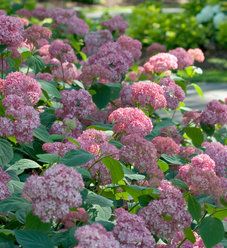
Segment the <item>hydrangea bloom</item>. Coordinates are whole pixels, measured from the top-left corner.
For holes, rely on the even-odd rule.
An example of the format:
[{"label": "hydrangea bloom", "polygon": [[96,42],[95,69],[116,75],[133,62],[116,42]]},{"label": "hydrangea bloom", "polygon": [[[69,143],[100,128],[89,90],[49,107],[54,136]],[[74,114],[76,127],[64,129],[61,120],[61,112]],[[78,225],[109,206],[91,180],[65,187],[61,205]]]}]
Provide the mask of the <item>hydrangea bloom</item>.
[{"label": "hydrangea bloom", "polygon": [[157,151],[159,155],[164,154],[166,154],[172,156],[178,154],[180,152],[180,148],[178,144],[171,138],[170,137],[166,137],[156,136],[152,141],[152,142],[157,150]]},{"label": "hydrangea bloom", "polygon": [[160,84],[162,87],[164,91],[164,93],[167,103],[167,107],[171,109],[175,109],[178,107],[179,103],[185,99],[185,94],[182,88],[175,83],[170,77],[165,77],[160,80]]},{"label": "hydrangea bloom", "polygon": [[43,176],[32,175],[26,180],[25,185],[23,191],[23,196],[27,199],[32,202],[33,211],[35,215],[39,216],[45,223],[51,220],[58,220],[64,218],[69,212],[71,208],[75,208],[79,207],[82,203],[82,198],[80,194],[80,191],[84,186],[83,180],[80,174],[74,169],[66,166],[62,164],[56,164],[50,168],[45,171]]},{"label": "hydrangea bloom", "polygon": [[158,54],[151,57],[148,62],[147,61],[144,65],[145,72],[150,73],[159,73],[178,68],[177,59],[175,56],[168,53],[158,53]]},{"label": "hydrangea bloom", "polygon": [[75,237],[79,242],[78,246],[74,247],[77,248],[86,248],[90,247],[103,248],[120,248],[120,244],[119,243],[114,237],[112,233],[113,232],[107,232],[105,228],[100,224],[96,223],[92,224],[83,226],[78,228],[75,233]]},{"label": "hydrangea bloom", "polygon": [[203,111],[201,115],[201,122],[207,124],[212,125],[219,124],[223,125],[227,124],[227,105],[222,103],[217,100],[212,100],[212,101],[208,103],[206,107]]},{"label": "hydrangea bloom", "polygon": [[0,200],[2,200],[6,198],[10,195],[10,192],[7,186],[7,184],[10,180],[10,176],[0,167]]},{"label": "hydrangea bloom", "polygon": [[125,50],[131,53],[134,59],[134,60],[138,60],[140,58],[142,51],[141,53],[142,46],[141,42],[128,36],[124,35],[123,35],[118,38],[117,43]]},{"label": "hydrangea bloom", "polygon": [[89,217],[89,216],[85,209],[83,208],[77,208],[77,210],[75,211],[70,211],[69,214],[66,215],[62,221],[62,222],[64,225],[64,227],[68,229],[74,226],[77,222],[81,222],[86,223],[88,221]]},{"label": "hydrangea bloom", "polygon": [[166,51],[166,46],[159,43],[153,43],[147,48],[147,52],[152,55],[154,55],[158,53],[165,53]]},{"label": "hydrangea bloom", "polygon": [[178,68],[180,69],[184,69],[186,67],[193,65],[194,61],[193,57],[183,48],[180,47],[169,51],[169,53],[173,55],[177,58]]},{"label": "hydrangea bloom", "polygon": [[132,54],[128,51],[123,49],[117,42],[107,42],[100,47],[97,53],[91,56],[86,62],[83,66],[82,71],[80,78],[83,82],[87,84],[91,84],[96,78],[103,82],[119,82],[127,72],[129,68],[133,63],[133,58]]},{"label": "hydrangea bloom", "polygon": [[155,241],[153,237],[151,236],[150,232],[146,227],[144,220],[139,216],[128,213],[127,211],[122,208],[120,208],[115,210],[116,220],[116,224],[113,230],[113,234],[115,238],[119,241],[122,248],[150,248],[155,247]]},{"label": "hydrangea bloom", "polygon": [[33,45],[38,48],[44,45],[48,44],[48,40],[49,40],[52,34],[52,33],[48,28],[37,25],[33,25],[31,26],[25,30],[24,35],[25,38],[28,43]]},{"label": "hydrangea bloom", "polygon": [[50,45],[49,49],[49,53],[51,58],[55,58],[58,60],[62,63],[67,62],[72,63],[76,61],[76,57],[72,48],[69,44],[61,40],[54,40]]},{"label": "hydrangea bloom", "polygon": [[163,180],[160,185],[158,189],[160,190],[160,199],[151,201],[148,205],[140,210],[138,214],[143,218],[145,222],[151,233],[156,235],[162,238],[169,239],[173,238],[175,233],[184,229],[185,228],[190,226],[191,222],[191,218],[189,213],[185,210],[186,206],[182,193],[169,182],[164,180]]},{"label": "hydrangea bloom", "polygon": [[52,143],[45,143],[42,145],[42,149],[48,153],[55,154],[61,157],[63,157],[65,154],[71,150],[75,150],[76,148],[77,147],[73,144],[69,142],[64,143],[62,142],[54,142]]},{"label": "hydrangea bloom", "polygon": [[95,32],[90,32],[86,34],[84,39],[85,45],[84,49],[83,47],[83,52],[90,56],[96,53],[101,46],[107,42],[112,41],[113,39],[111,32],[108,30],[99,30]]},{"label": "hydrangea bloom", "polygon": [[92,98],[88,91],[84,90],[85,89],[81,89],[79,90],[65,90],[61,92],[61,98],[62,108],[57,109],[56,113],[57,117],[64,118],[72,118],[76,117],[80,119],[83,118],[81,119],[88,117],[92,112],[95,108],[95,104],[93,103]]},{"label": "hydrangea bloom", "polygon": [[119,108],[111,113],[108,118],[109,122],[114,123],[114,127],[113,128],[114,132],[122,134],[138,134],[144,136],[148,135],[152,130],[153,126],[151,121],[140,109],[127,107],[128,108]]},{"label": "hydrangea bloom", "polygon": [[206,59],[205,58],[204,54],[201,49],[197,48],[193,49],[189,49],[187,52],[192,56],[195,61],[202,62]]},{"label": "hydrangea bloom", "polygon": [[176,127],[177,126],[170,126],[162,128],[160,130],[160,136],[165,137],[169,137],[173,139],[177,144],[181,144],[180,143],[182,139],[182,138]]},{"label": "hydrangea bloom", "polygon": [[188,160],[191,160],[191,158],[194,154],[198,154],[199,152],[199,150],[192,146],[188,146],[184,147],[182,146],[180,147],[180,151],[179,155],[184,158]]},{"label": "hydrangea bloom", "polygon": [[188,125],[189,123],[193,122],[193,123],[198,125],[200,123],[201,117],[201,113],[197,111],[188,111],[183,114],[183,118],[182,122],[184,125]]},{"label": "hydrangea bloom", "polygon": [[227,176],[227,146],[222,144],[218,142],[205,142],[201,145],[206,148],[205,153],[210,156],[210,158],[214,160],[216,166],[215,167],[215,171],[218,176]]},{"label": "hydrangea bloom", "polygon": [[23,30],[24,32],[23,25],[19,18],[10,16],[2,15],[0,15],[0,24],[1,22],[0,31],[0,43],[1,45],[14,46],[19,46],[23,41],[24,40],[23,35]]},{"label": "hydrangea bloom", "polygon": [[79,136],[77,140],[80,144],[81,148],[93,154],[95,158],[91,160],[85,164],[83,166],[89,170],[93,178],[94,178],[98,181],[103,185],[105,185],[111,183],[111,177],[109,172],[104,164],[100,161],[99,161],[101,157],[105,156],[109,156],[109,155],[116,159],[119,159],[119,150],[113,145],[108,143],[109,139],[105,132],[92,129],[87,129],[89,130],[86,130]]},{"label": "hydrangea bloom", "polygon": [[53,77],[54,78],[52,74],[48,73],[39,73],[37,74],[36,74],[35,78],[39,80],[41,80],[49,82],[53,81]]},{"label": "hydrangea bloom", "polygon": [[140,81],[142,82],[137,82],[131,85],[127,85],[122,89],[121,94],[121,99],[123,103],[130,103],[133,105],[139,104],[142,106],[150,106],[154,108],[155,110],[166,107],[166,101],[162,87],[155,83],[148,81]]},{"label": "hydrangea bloom", "polygon": [[36,80],[20,72],[11,72],[6,78],[4,84],[3,92],[5,96],[10,95],[15,95],[20,96],[27,105],[32,105],[36,104],[39,100],[41,96],[42,91],[40,86]]},{"label": "hydrangea bloom", "polygon": [[191,160],[191,165],[185,165],[181,167],[180,167],[178,176],[188,184],[191,191],[195,194],[203,194],[212,195],[218,198],[222,195],[223,191],[221,186],[221,182],[220,178],[216,175],[215,170],[215,163],[209,156],[205,154],[200,154],[202,155],[198,155]]},{"label": "hydrangea bloom", "polygon": [[131,164],[137,168],[139,172],[144,173],[145,173],[151,177],[159,177],[159,178],[163,176],[157,165],[157,152],[155,146],[149,141],[148,141],[137,134],[132,134],[126,136],[122,138],[122,142],[124,146],[120,149],[120,159],[125,162]]},{"label": "hydrangea bloom", "polygon": [[41,6],[39,7],[38,7],[31,11],[33,12],[31,12],[32,16],[33,16],[40,20],[42,20],[49,17],[49,10]]},{"label": "hydrangea bloom", "polygon": [[112,18],[107,21],[101,23],[102,26],[108,29],[112,32],[119,32],[120,34],[124,33],[128,26],[128,24],[122,17],[118,15],[119,16],[116,16]]}]

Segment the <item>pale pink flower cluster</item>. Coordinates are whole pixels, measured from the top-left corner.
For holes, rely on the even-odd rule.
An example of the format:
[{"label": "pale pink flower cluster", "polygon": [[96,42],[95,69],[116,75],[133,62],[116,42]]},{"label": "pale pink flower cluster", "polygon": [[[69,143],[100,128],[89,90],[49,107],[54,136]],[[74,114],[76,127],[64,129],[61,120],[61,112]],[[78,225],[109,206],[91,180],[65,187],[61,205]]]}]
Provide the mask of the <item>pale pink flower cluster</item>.
[{"label": "pale pink flower cluster", "polygon": [[113,145],[107,142],[111,139],[107,136],[105,132],[96,130],[94,129],[87,129],[79,136],[77,140],[80,144],[81,148],[91,153],[95,156],[94,159],[91,160],[82,166],[89,170],[93,178],[94,178],[98,181],[103,185],[110,184],[111,182],[111,177],[109,172],[106,167],[102,162],[100,159],[101,157],[110,156],[115,159],[119,159],[119,150]]},{"label": "pale pink flower cluster", "polygon": [[222,144],[218,142],[205,142],[201,145],[206,148],[205,153],[210,156],[210,158],[214,160],[216,166],[215,167],[215,171],[218,176],[222,176],[223,177],[227,176],[227,146]]},{"label": "pale pink flower cluster", "polygon": [[72,48],[68,43],[63,41],[64,40],[55,40],[50,44],[49,49],[50,58],[52,59],[56,59],[62,63],[67,62],[72,63],[76,61],[76,56],[73,49]]},{"label": "pale pink flower cluster", "polygon": [[199,150],[192,146],[185,146],[187,147],[182,146],[180,147],[180,151],[179,155],[184,158],[188,160],[191,160],[191,158],[194,154],[198,154],[199,152]]},{"label": "pale pink flower cluster", "polygon": [[71,137],[76,138],[81,134],[82,130],[82,125],[80,121],[76,118],[75,117],[73,118],[63,118],[63,120],[56,120],[52,125],[50,131],[51,134],[57,134],[62,135],[66,137]]},{"label": "pale pink flower cluster", "polygon": [[185,94],[182,88],[175,83],[170,77],[165,77],[160,80],[160,84],[162,87],[164,91],[164,93],[167,103],[167,107],[171,109],[175,109],[178,107],[179,103],[180,102],[184,101],[185,97]]},{"label": "pale pink flower cluster", "polygon": [[138,104],[142,106],[150,106],[155,110],[163,108],[167,107],[166,106],[166,99],[164,95],[164,92],[161,86],[155,83],[148,81],[140,81],[142,82],[138,82],[131,84],[133,85],[127,85],[122,89],[121,94],[121,101],[127,105],[136,105]]},{"label": "pale pink flower cluster", "polygon": [[134,214],[131,214],[127,211],[122,208],[119,208],[115,210],[116,222],[116,224],[113,230],[113,234],[115,238],[119,241],[120,245],[121,248],[154,248],[155,246],[155,241],[150,232],[146,227],[144,220],[141,217]]},{"label": "pale pink flower cluster", "polygon": [[102,82],[120,82],[124,76],[127,72],[129,68],[133,63],[133,55],[127,50],[123,49],[119,43],[115,42],[107,42],[100,47],[97,53],[91,56],[84,64],[82,68],[82,73],[80,76],[80,80],[86,84],[91,84],[96,78]]},{"label": "pale pink flower cluster", "polygon": [[178,68],[179,69],[183,69],[189,66],[193,65],[194,61],[193,57],[183,48],[179,47],[169,51],[169,53],[173,55],[177,58]]},{"label": "pale pink flower cluster", "polygon": [[180,167],[178,177],[185,181],[189,186],[190,191],[193,193],[198,195],[203,194],[212,195],[218,198],[223,194],[221,179],[216,175],[215,170],[215,163],[209,156],[205,154],[200,154],[202,155],[197,155],[196,157],[192,158],[191,163],[190,165],[185,165]]},{"label": "pale pink flower cluster", "polygon": [[37,25],[32,25],[25,30],[24,35],[26,42],[33,46],[37,48],[39,48],[49,43],[49,39],[51,38],[52,32],[48,28]]},{"label": "pale pink flower cluster", "polygon": [[9,16],[2,14],[4,15],[0,15],[0,24],[1,22],[0,29],[0,45],[15,46],[17,46],[18,47],[23,41],[24,40],[23,35],[24,30],[23,25],[19,18],[11,16]]},{"label": "pale pink flower cluster", "polygon": [[187,124],[193,123],[197,125],[200,123],[201,117],[201,112],[195,111],[188,111],[183,114],[183,118],[182,123],[185,125],[189,125]]},{"label": "pale pink flower cluster", "polygon": [[39,7],[38,7],[31,11],[31,15],[40,20],[42,20],[49,17],[49,10],[41,6]]},{"label": "pale pink flower cluster", "polygon": [[144,64],[144,68],[146,73],[161,73],[169,70],[173,70],[178,68],[178,65],[176,56],[173,55],[168,53],[158,53],[150,58],[149,61]]},{"label": "pale pink flower cluster", "polygon": [[122,48],[127,51],[131,53],[135,61],[139,59],[142,53],[141,50],[142,50],[142,46],[141,42],[137,40],[125,35],[121,35],[117,40],[117,44],[118,42]]},{"label": "pale pink flower cluster", "polygon": [[74,248],[86,248],[90,247],[103,248],[119,248],[121,247],[119,243],[114,237],[112,233],[107,231],[106,230],[102,225],[98,223],[93,223],[95,224],[87,225],[78,228],[75,233],[75,237],[78,242],[79,242],[77,246]]},{"label": "pale pink flower cluster", "polygon": [[144,136],[148,135],[152,130],[153,128],[152,122],[151,122],[150,118],[145,115],[143,111],[137,108],[125,107],[127,108],[119,108],[111,113],[108,118],[109,122],[114,124],[113,129],[115,133],[126,135],[124,134],[136,134]]},{"label": "pale pink flower cluster", "polygon": [[85,53],[89,56],[90,56],[96,53],[101,46],[107,42],[112,41],[113,39],[111,32],[108,30],[97,30],[99,31],[91,32],[87,33],[84,38],[85,46],[82,50]]},{"label": "pale pink flower cluster", "polygon": [[192,56],[195,61],[202,62],[206,59],[205,58],[204,54],[201,49],[197,48],[193,49],[189,49],[187,52]]},{"label": "pale pink flower cluster", "polygon": [[2,200],[6,198],[10,195],[10,192],[8,188],[7,184],[10,180],[11,179],[9,175],[0,167],[0,200]]},{"label": "pale pink flower cluster", "polygon": [[221,101],[216,100],[212,100],[212,101],[208,103],[206,107],[203,111],[201,115],[201,122],[207,124],[212,125],[219,124],[223,125],[227,124],[227,105],[220,102]]},{"label": "pale pink flower cluster", "polygon": [[134,82],[139,81],[140,76],[143,75],[144,71],[144,67],[140,66],[139,66],[137,71],[133,71],[129,72],[128,76],[131,81]]},{"label": "pale pink flower cluster", "polygon": [[54,78],[52,74],[48,73],[37,73],[35,77],[36,79],[45,81],[49,82],[53,81]]},{"label": "pale pink flower cluster", "polygon": [[163,154],[168,154],[166,155],[172,156],[178,154],[180,152],[180,148],[179,144],[176,143],[173,139],[169,137],[165,137],[157,136],[152,141],[160,157]]},{"label": "pale pink flower cluster", "polygon": [[27,199],[32,202],[33,213],[41,218],[43,222],[48,222],[52,220],[57,220],[62,219],[70,212],[70,208],[76,208],[82,205],[82,198],[80,192],[84,186],[83,180],[80,174],[74,169],[66,166],[62,164],[56,164],[45,171],[43,176],[32,175],[26,180],[25,185],[23,191],[23,196]]},{"label": "pale pink flower cluster", "polygon": [[120,159],[126,163],[129,163],[134,166],[141,173],[146,173],[148,176],[162,178],[163,176],[157,165],[157,152],[155,146],[149,141],[137,134],[131,134],[122,138],[123,147],[120,150]]},{"label": "pale pink flower cluster", "polygon": [[69,142],[54,142],[52,143],[44,143],[42,146],[42,148],[45,152],[58,155],[58,156],[62,157],[68,152],[71,150],[75,150],[76,148],[77,147],[73,144]]},{"label": "pale pink flower cluster", "polygon": [[151,44],[147,49],[147,53],[152,54],[150,55],[154,55],[158,53],[165,53],[166,51],[166,46],[159,43],[154,42],[154,43]]},{"label": "pale pink flower cluster", "polygon": [[79,89],[81,90],[63,90],[61,93],[61,101],[62,107],[56,110],[56,113],[57,117],[62,118],[72,118],[77,117],[79,120],[87,118],[93,112],[96,107],[89,92],[83,89]]},{"label": "pale pink flower cluster", "polygon": [[160,131],[160,136],[165,137],[169,137],[173,139],[177,144],[181,144],[180,143],[182,140],[182,138],[179,132],[176,127],[177,126],[169,126],[167,127],[161,128]]},{"label": "pale pink flower cluster", "polygon": [[128,27],[128,24],[121,16],[117,15],[119,16],[114,16],[114,17],[106,21],[101,23],[102,26],[108,29],[112,32],[117,32],[121,34],[125,32],[125,31]]},{"label": "pale pink flower cluster", "polygon": [[191,218],[189,213],[185,210],[186,206],[182,193],[169,182],[165,180],[163,180],[160,185],[158,189],[160,190],[160,199],[151,201],[148,205],[140,210],[138,214],[143,218],[147,226],[151,233],[165,239],[169,240],[174,237],[175,233],[184,229],[185,228],[190,226],[191,222]]}]

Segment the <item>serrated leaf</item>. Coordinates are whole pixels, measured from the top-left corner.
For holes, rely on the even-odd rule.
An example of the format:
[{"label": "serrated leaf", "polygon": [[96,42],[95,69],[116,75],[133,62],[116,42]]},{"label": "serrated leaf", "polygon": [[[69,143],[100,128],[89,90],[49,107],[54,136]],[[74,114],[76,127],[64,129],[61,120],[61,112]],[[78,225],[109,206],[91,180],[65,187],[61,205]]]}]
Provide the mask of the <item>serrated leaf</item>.
[{"label": "serrated leaf", "polygon": [[25,225],[25,229],[30,230],[34,230],[38,231],[47,232],[51,229],[51,223],[45,223],[41,221],[39,217],[34,215],[31,212],[27,215]]},{"label": "serrated leaf", "polygon": [[37,168],[41,168],[41,166],[39,164],[32,160],[28,159],[21,159],[19,160],[14,164],[10,166],[7,170],[7,171],[11,170],[9,171],[15,171],[16,174],[19,175],[24,172],[24,170],[28,169]]},{"label": "serrated leaf", "polygon": [[55,154],[37,154],[36,156],[38,157],[40,162],[42,162],[46,163],[51,164],[59,162],[61,158],[57,155]]},{"label": "serrated leaf", "polygon": [[1,139],[0,140],[0,165],[5,165],[10,162],[13,158],[13,149],[11,145],[7,140]]},{"label": "serrated leaf", "polygon": [[27,208],[31,207],[30,201],[29,203],[25,198],[15,196],[11,196],[5,199],[0,201],[0,212],[5,212],[3,213],[10,212],[14,212],[20,209]]},{"label": "serrated leaf", "polygon": [[46,143],[51,142],[52,142],[51,136],[50,135],[47,130],[45,126],[41,125],[33,131],[33,133],[34,137],[35,137],[42,141]]},{"label": "serrated leaf", "polygon": [[194,127],[187,127],[183,130],[185,130],[185,132],[187,135],[192,141],[193,145],[197,146],[201,146],[202,142],[203,144],[204,138],[203,134],[200,128]]},{"label": "serrated leaf", "polygon": [[185,238],[191,242],[191,243],[195,243],[196,239],[194,234],[191,228],[189,227],[187,228],[185,228],[184,231]]},{"label": "serrated leaf", "polygon": [[188,205],[188,210],[193,218],[194,219],[198,222],[200,220],[201,216],[201,207],[199,203],[194,196],[190,195],[187,197]]},{"label": "serrated leaf", "polygon": [[47,82],[42,80],[38,80],[39,84],[40,84],[42,89],[50,96],[51,96],[55,97],[59,99],[61,98],[61,94],[60,93],[53,83]]},{"label": "serrated leaf", "polygon": [[95,192],[89,191],[88,192],[88,193],[86,197],[86,200],[85,200],[87,204],[92,204],[92,205],[96,204],[101,206],[104,207],[113,207],[113,201],[107,198],[100,195],[93,193]]},{"label": "serrated leaf", "polygon": [[169,169],[169,165],[164,161],[159,159],[158,161],[158,165],[160,169],[164,172],[168,171]]}]

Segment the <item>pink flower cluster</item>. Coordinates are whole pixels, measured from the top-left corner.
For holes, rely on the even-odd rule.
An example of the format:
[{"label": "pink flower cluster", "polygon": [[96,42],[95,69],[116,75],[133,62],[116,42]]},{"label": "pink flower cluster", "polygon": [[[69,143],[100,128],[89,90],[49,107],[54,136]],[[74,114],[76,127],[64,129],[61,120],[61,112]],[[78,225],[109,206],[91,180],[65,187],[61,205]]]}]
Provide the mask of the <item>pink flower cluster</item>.
[{"label": "pink flower cluster", "polygon": [[112,233],[107,231],[106,230],[102,225],[98,223],[93,223],[95,224],[87,225],[78,228],[75,233],[75,237],[78,242],[79,242],[77,246],[74,248],[86,248],[90,247],[103,248],[119,248],[121,247],[119,243],[114,237]]},{"label": "pink flower cluster", "polygon": [[49,10],[41,6],[39,7],[38,7],[31,11],[31,16],[33,16],[40,20],[42,20],[49,17]]},{"label": "pink flower cluster", "polygon": [[77,208],[77,210],[75,211],[71,211],[66,215],[62,221],[63,224],[65,228],[70,229],[68,228],[74,227],[77,222],[81,222],[85,223],[88,222],[89,216],[85,209],[83,208]]},{"label": "pink flower cluster", "polygon": [[43,176],[39,176],[35,175],[30,176],[25,183],[23,191],[23,196],[27,199],[32,202],[33,211],[35,215],[39,216],[44,222],[48,222],[52,220],[58,220],[63,218],[70,212],[70,208],[75,208],[79,207],[82,203],[82,198],[80,192],[84,186],[83,180],[81,176],[75,169],[67,167],[62,164],[56,164],[50,168],[45,171]]},{"label": "pink flower cluster", "polygon": [[126,163],[129,163],[134,166],[141,173],[145,173],[150,177],[164,178],[163,177],[163,175],[159,169],[157,165],[157,152],[155,146],[149,141],[137,134],[131,134],[122,138],[122,142],[124,146],[120,149],[120,159]]},{"label": "pink flower cluster", "polygon": [[197,111],[188,111],[183,114],[183,118],[182,122],[184,125],[188,125],[189,123],[193,123],[197,125],[200,123],[201,115],[201,113]]},{"label": "pink flower cluster", "polygon": [[191,222],[191,218],[189,213],[185,210],[186,206],[182,193],[169,182],[165,180],[163,180],[160,185],[158,189],[160,190],[160,199],[151,201],[148,205],[140,210],[138,214],[143,218],[147,226],[151,233],[165,239],[170,240],[173,238],[175,233],[184,229],[185,228],[190,226]]},{"label": "pink flower cluster", "polygon": [[9,74],[6,78],[3,83],[2,91],[5,98],[3,100],[3,105],[6,109],[5,113],[5,117],[0,117],[0,135],[5,137],[10,136],[15,136],[18,142],[24,143],[33,141],[33,130],[40,125],[39,113],[34,109],[33,105],[37,103],[41,95],[41,89],[37,81],[30,77],[25,75],[20,72],[15,72]]},{"label": "pink flower cluster", "polygon": [[2,200],[6,198],[10,195],[10,192],[8,188],[7,184],[10,180],[11,179],[9,175],[0,167],[0,189],[1,187],[0,194],[0,200]]},{"label": "pink flower cluster", "polygon": [[179,132],[176,127],[177,126],[169,126],[167,127],[161,128],[160,131],[160,136],[165,137],[169,137],[173,139],[177,144],[181,144],[180,143],[182,140],[182,138]]},{"label": "pink flower cluster", "polygon": [[165,137],[157,136],[152,141],[152,142],[157,150],[157,151],[160,157],[162,154],[166,154],[172,156],[178,154],[180,152],[180,148],[179,144],[176,143],[173,139],[169,137]]},{"label": "pink flower cluster", "polygon": [[127,104],[136,105],[138,104],[142,106],[150,106],[155,110],[166,107],[166,99],[164,95],[164,92],[161,86],[155,83],[148,81],[140,81],[142,82],[137,82],[131,85],[127,85],[122,89],[121,94],[121,101],[127,105]]},{"label": "pink flower cluster", "polygon": [[204,54],[201,49],[197,48],[193,49],[189,49],[187,52],[192,56],[195,61],[202,62],[206,59],[205,58]]},{"label": "pink flower cluster", "polygon": [[222,184],[222,180],[216,175],[215,170],[215,163],[209,156],[205,154],[200,154],[202,155],[198,155],[191,160],[191,164],[180,167],[178,177],[185,181],[189,186],[191,192],[198,195],[199,194],[203,194],[212,195],[218,198],[223,194]]},{"label": "pink flower cluster", "polygon": [[169,51],[169,53],[173,55],[177,58],[178,68],[179,69],[184,69],[186,67],[193,65],[194,61],[193,57],[183,48],[180,47]]},{"label": "pink flower cluster", "polygon": [[106,43],[113,40],[113,38],[111,32],[108,30],[97,30],[99,31],[91,32],[87,33],[84,38],[85,46],[83,49],[83,52],[90,56],[96,53],[101,46]]},{"label": "pink flower cluster", "polygon": [[137,108],[134,108],[129,107],[125,108],[119,108],[111,113],[108,118],[109,123],[114,123],[113,129],[116,133],[125,135],[126,134],[136,134],[144,136],[148,135],[151,131],[152,131],[153,127],[151,120],[145,115],[143,111]]},{"label": "pink flower cluster", "polygon": [[119,16],[114,16],[114,17],[106,21],[101,23],[102,26],[108,29],[112,32],[118,32],[120,34],[124,33],[128,26],[128,24],[122,17],[118,15]]},{"label": "pink flower cluster", "polygon": [[27,43],[37,48],[39,48],[49,43],[49,39],[51,38],[52,32],[48,28],[37,25],[33,25],[31,26],[25,30],[24,35],[25,38]]},{"label": "pink flower cluster", "polygon": [[167,103],[167,107],[171,109],[176,109],[178,106],[180,101],[181,103],[185,98],[185,94],[182,88],[175,83],[170,77],[165,77],[160,80],[160,84],[162,87],[164,91],[164,93]]},{"label": "pink flower cluster", "polygon": [[62,157],[68,152],[71,150],[75,150],[76,148],[77,147],[73,144],[69,142],[64,143],[62,142],[54,142],[52,143],[44,143],[42,146],[42,148],[45,152],[58,155],[58,156]]},{"label": "pink flower cluster", "polygon": [[215,171],[217,175],[223,177],[227,176],[227,146],[222,144],[218,142],[205,142],[201,145],[206,148],[205,153],[210,156],[210,158],[214,160],[216,166],[215,167]]},{"label": "pink flower cluster", "polygon": [[54,78],[52,74],[48,73],[37,73],[35,77],[37,80],[41,80],[49,82],[53,81]]},{"label": "pink flower cluster", "polygon": [[4,15],[0,15],[0,24],[1,22],[0,29],[0,43],[1,45],[14,46],[18,47],[23,41],[24,40],[23,35],[24,30],[23,25],[20,19],[20,18]]},{"label": "pink flower cluster", "polygon": [[159,53],[156,55],[152,56],[149,60],[149,61],[144,64],[144,68],[146,73],[161,73],[169,70],[176,69],[178,68],[177,57],[171,54],[167,53]]},{"label": "pink flower cluster", "polygon": [[111,177],[109,172],[106,167],[102,162],[100,159],[101,157],[110,156],[115,159],[119,159],[119,150],[113,145],[109,143],[108,144],[109,138],[105,132],[96,130],[94,129],[90,129],[86,130],[79,136],[77,140],[80,144],[81,148],[91,153],[96,157],[83,165],[85,168],[89,170],[93,178],[94,178],[98,181],[103,185],[105,185],[111,183]]},{"label": "pink flower cluster", "polygon": [[219,124],[223,125],[227,124],[227,104],[224,104],[220,102],[217,100],[212,100],[212,101],[208,103],[206,107],[203,111],[201,115],[201,122],[207,124],[212,125]]},{"label": "pink flower cluster", "polygon": [[150,55],[154,55],[158,53],[165,53],[166,51],[166,46],[159,43],[155,43],[157,42],[153,43],[147,48],[147,53],[152,54]]},{"label": "pink flower cluster", "polygon": [[115,238],[119,241],[120,245],[120,247],[125,248],[150,248],[155,247],[155,241],[150,232],[146,227],[144,220],[139,216],[132,214],[131,214],[122,208],[120,208],[115,210],[116,222],[116,224],[113,230],[113,234]]}]

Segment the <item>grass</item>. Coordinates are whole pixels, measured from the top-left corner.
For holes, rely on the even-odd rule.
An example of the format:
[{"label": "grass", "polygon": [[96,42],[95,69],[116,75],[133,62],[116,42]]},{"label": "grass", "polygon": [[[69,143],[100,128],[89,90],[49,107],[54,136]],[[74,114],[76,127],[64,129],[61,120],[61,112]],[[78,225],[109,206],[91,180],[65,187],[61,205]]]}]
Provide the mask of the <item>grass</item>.
[{"label": "grass", "polygon": [[225,70],[209,69],[211,70],[205,69],[207,70],[204,70],[202,75],[199,75],[193,78],[193,82],[195,79],[195,81],[199,82],[203,82],[210,83],[208,82],[217,83],[227,83],[227,71]]}]

